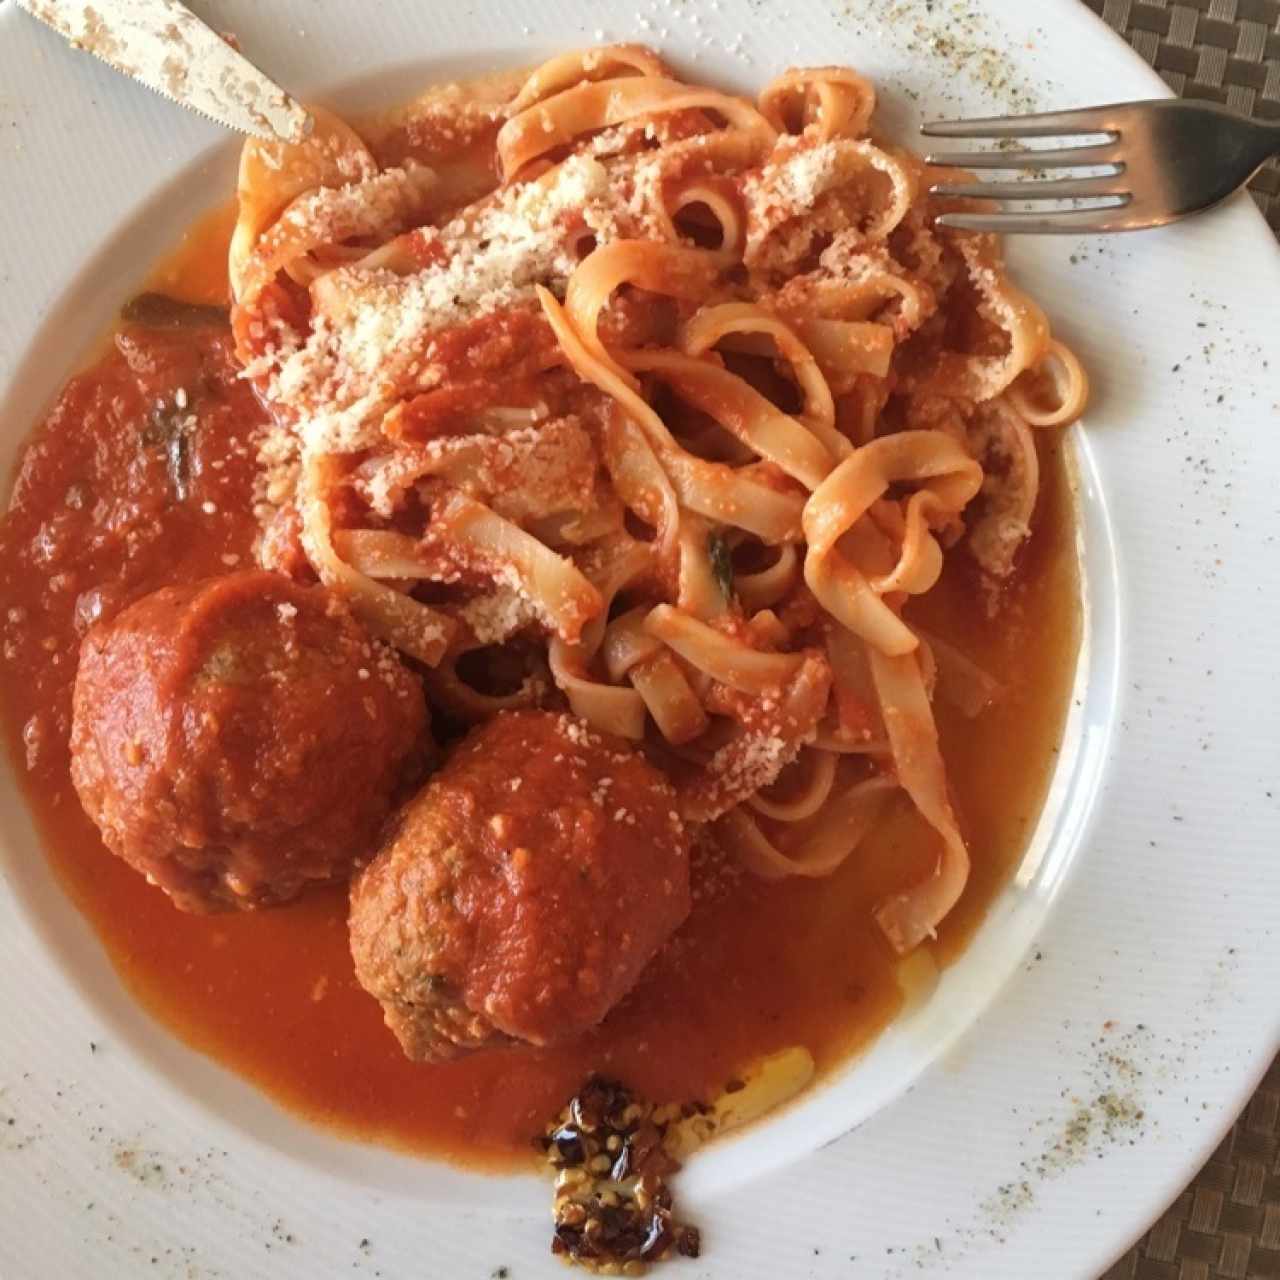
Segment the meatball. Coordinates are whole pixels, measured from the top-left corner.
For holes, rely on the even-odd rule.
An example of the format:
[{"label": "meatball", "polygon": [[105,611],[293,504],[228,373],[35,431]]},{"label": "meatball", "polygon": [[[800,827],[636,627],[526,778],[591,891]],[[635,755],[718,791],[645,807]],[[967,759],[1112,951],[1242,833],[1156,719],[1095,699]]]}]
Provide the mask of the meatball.
[{"label": "meatball", "polygon": [[83,806],[110,849],[168,893],[177,907],[195,913],[272,905],[294,898],[308,883],[345,879],[371,851],[405,771],[415,758],[427,722],[420,681],[369,637],[338,600],[322,589],[302,587],[275,573],[249,571],[153,592],[88,633],[82,645],[73,703],[71,775]]},{"label": "meatball", "polygon": [[597,1024],[635,984],[646,964],[686,918],[690,909],[689,845],[668,780],[625,741],[598,734],[568,715],[523,711],[501,713],[466,737],[441,769],[389,824],[380,852],[352,883],[350,928],[357,978],[382,1003],[386,1022],[412,1060],[443,1060],[480,1047],[514,1041],[540,1045],[571,1038]]}]

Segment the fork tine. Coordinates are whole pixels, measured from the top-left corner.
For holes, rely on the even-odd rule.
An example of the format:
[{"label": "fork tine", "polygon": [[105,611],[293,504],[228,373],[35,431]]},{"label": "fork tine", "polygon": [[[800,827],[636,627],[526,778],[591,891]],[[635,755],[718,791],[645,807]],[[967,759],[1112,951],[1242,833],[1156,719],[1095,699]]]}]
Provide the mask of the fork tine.
[{"label": "fork tine", "polygon": [[1081,234],[1125,231],[1158,224],[1158,220],[1138,220],[1120,213],[1132,200],[1126,195],[1116,203],[1088,208],[1041,212],[1007,212],[987,214],[945,213],[936,218],[939,225],[955,230],[1004,234]]},{"label": "fork tine", "polygon": [[1123,166],[1112,173],[1091,177],[1039,181],[1027,179],[1009,182],[941,183],[929,188],[929,194],[945,198],[971,198],[1001,200],[1059,200],[1081,198],[1114,197],[1126,194],[1122,184]]},{"label": "fork tine", "polygon": [[925,159],[927,164],[966,169],[1046,169],[1063,167],[1112,165],[1120,162],[1121,150],[1117,141],[1113,140],[1105,143],[1060,149],[1022,149],[1011,151],[987,151],[981,152],[928,154]]},{"label": "fork tine", "polygon": [[1072,110],[1024,115],[925,122],[919,132],[928,137],[953,138],[1063,136],[1114,132],[1114,125],[1108,122],[1115,114],[1107,108],[1083,108]]}]

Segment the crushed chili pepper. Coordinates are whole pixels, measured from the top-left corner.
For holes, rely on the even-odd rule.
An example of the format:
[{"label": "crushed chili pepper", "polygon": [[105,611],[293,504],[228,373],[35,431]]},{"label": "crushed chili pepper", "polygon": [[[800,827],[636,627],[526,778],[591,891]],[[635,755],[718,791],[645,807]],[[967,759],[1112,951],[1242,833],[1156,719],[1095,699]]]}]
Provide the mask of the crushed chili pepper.
[{"label": "crushed chili pepper", "polygon": [[591,1270],[604,1273],[642,1274],[648,1264],[679,1256],[697,1258],[702,1243],[697,1229],[675,1221],[672,1193],[665,1179],[681,1167],[663,1146],[668,1124],[703,1104],[656,1108],[616,1081],[592,1075],[547,1129],[540,1141],[549,1164],[557,1171],[553,1207],[554,1230],[552,1252]]}]

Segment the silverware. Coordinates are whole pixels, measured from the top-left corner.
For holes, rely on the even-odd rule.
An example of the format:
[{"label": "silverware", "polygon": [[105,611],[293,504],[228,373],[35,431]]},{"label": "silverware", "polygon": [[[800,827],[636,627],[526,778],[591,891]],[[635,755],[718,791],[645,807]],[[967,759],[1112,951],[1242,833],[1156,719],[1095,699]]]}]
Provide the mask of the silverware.
[{"label": "silverware", "polygon": [[[1254,120],[1213,104],[1174,99],[1162,99],[1024,116],[936,122],[923,125],[921,131],[930,138],[989,138],[1002,140],[1101,134],[1101,142],[1053,149],[1031,148],[927,155],[928,164],[966,169],[1021,170],[1036,173],[1082,168],[1106,170],[1085,176],[991,182],[946,180],[931,187],[932,193],[945,197],[1017,201],[1071,201],[1074,206],[1037,211],[947,212],[938,217],[942,225],[965,230],[1007,233],[1082,233],[1128,231],[1158,226],[1212,208],[1245,184],[1270,156],[1280,153],[1280,124]],[[1082,208],[1076,201],[1096,201]]]},{"label": "silverware", "polygon": [[17,0],[20,6],[67,38],[74,47],[90,53],[157,92],[224,125],[259,138],[298,142],[310,132],[312,121],[305,109],[177,0],[63,0]]}]

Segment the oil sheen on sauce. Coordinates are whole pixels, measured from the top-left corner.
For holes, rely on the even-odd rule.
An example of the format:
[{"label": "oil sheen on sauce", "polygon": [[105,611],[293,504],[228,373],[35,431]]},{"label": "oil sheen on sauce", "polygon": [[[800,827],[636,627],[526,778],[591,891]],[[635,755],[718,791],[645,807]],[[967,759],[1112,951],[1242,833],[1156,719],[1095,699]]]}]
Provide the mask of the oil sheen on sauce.
[{"label": "oil sheen on sauce", "polygon": [[[0,689],[5,736],[57,874],[131,993],[173,1034],[251,1080],[286,1108],[346,1135],[494,1169],[529,1159],[532,1138],[591,1070],[608,1072],[657,1101],[712,1096],[748,1061],[772,1050],[803,1043],[827,1072],[870,1043],[902,1004],[893,957],[872,922],[871,907],[885,892],[928,870],[936,848],[931,835],[903,804],[833,878],[765,883],[734,874],[731,860],[697,858],[693,915],[621,1005],[590,1035],[556,1048],[497,1050],[441,1065],[415,1065],[403,1057],[375,1002],[356,985],[347,944],[345,888],[315,892],[286,909],[208,917],[185,915],[104,847],[79,805],[66,773],[69,706],[81,631],[95,617],[157,587],[249,565],[253,535],[251,430],[262,414],[245,385],[228,378],[224,331],[209,326],[140,335],[132,355],[111,354],[76,379],[29,445],[0,535],[0,595],[5,601]],[[1002,611],[993,620],[968,557],[952,553],[937,588],[916,603],[915,617],[1001,679],[1001,698],[974,721],[938,706],[943,755],[974,865],[964,898],[944,923],[933,952],[941,965],[956,957],[1017,864],[1041,806],[1061,733],[1078,644],[1079,614],[1070,490],[1059,435],[1040,431],[1043,479],[1034,532]],[[195,303],[225,305],[230,212],[220,209],[198,223],[147,284]],[[172,420],[178,386],[189,404],[181,422]]]}]

